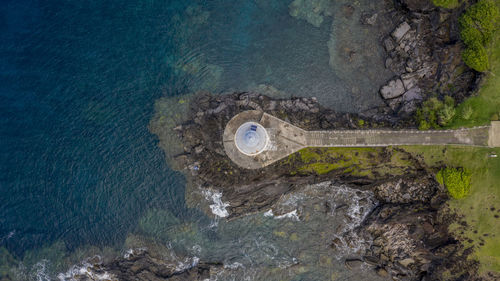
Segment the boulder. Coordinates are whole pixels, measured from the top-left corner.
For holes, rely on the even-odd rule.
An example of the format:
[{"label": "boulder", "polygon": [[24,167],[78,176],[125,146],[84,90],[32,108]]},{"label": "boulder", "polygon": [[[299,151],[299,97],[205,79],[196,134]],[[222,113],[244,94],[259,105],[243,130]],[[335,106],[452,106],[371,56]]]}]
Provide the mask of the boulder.
[{"label": "boulder", "polygon": [[386,101],[389,107],[394,111],[398,111],[398,110],[400,106],[403,101],[403,97],[401,96],[393,99],[390,99]]},{"label": "boulder", "polygon": [[379,276],[384,277],[388,277],[388,274],[387,270],[384,269],[384,268],[380,268],[376,271]]},{"label": "boulder", "polygon": [[349,259],[345,261],[345,266],[350,270],[360,268],[363,263],[363,261],[358,259]]},{"label": "boulder", "polygon": [[406,90],[408,90],[412,88],[417,84],[418,80],[418,74],[410,73],[405,73],[401,75],[401,79]]},{"label": "boulder", "polygon": [[386,51],[387,52],[388,52],[392,51],[395,47],[396,46],[394,40],[390,37],[386,37],[383,42],[384,47]]},{"label": "boulder", "polygon": [[423,100],[422,93],[421,89],[418,87],[414,87],[410,89],[403,94],[403,101],[405,102],[417,100]]},{"label": "boulder", "polygon": [[405,21],[406,22],[401,23],[392,33],[393,38],[398,42],[402,39],[405,34],[411,29],[410,25]]},{"label": "boulder", "polygon": [[376,22],[378,15],[377,13],[372,14],[368,13],[363,13],[361,16],[360,20],[362,24],[367,25],[374,25]]},{"label": "boulder", "polygon": [[380,93],[384,99],[392,99],[400,96],[404,94],[405,90],[402,80],[398,78],[390,81],[384,86],[381,88]]},{"label": "boulder", "polygon": [[407,267],[411,264],[416,262],[415,261],[415,260],[411,258],[408,258],[404,259],[399,261],[399,262],[402,266]]}]

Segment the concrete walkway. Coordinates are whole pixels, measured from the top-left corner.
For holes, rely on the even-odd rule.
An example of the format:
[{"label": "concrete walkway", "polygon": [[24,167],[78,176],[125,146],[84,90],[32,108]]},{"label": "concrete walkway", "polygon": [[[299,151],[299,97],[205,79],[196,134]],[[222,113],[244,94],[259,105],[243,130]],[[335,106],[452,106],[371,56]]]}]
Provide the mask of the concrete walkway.
[{"label": "concrete walkway", "polygon": [[[342,130],[320,131],[307,131],[261,111],[252,110],[239,113],[228,122],[224,131],[223,140],[226,153],[230,159],[243,168],[256,169],[269,165],[305,147],[370,147],[404,145],[458,145],[492,147],[500,147],[500,122],[494,122],[489,126],[484,126],[452,130],[429,130],[425,131],[415,130]],[[240,125],[249,121],[259,122],[267,130],[270,140],[264,152],[254,156],[248,156],[240,152],[235,145],[234,136]]]}]

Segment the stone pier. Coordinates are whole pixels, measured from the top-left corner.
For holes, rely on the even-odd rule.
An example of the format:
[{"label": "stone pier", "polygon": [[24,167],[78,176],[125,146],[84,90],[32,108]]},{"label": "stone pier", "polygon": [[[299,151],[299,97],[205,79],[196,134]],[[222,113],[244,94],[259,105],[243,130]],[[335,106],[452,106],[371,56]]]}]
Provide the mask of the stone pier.
[{"label": "stone pier", "polygon": [[[224,131],[223,140],[225,151],[229,158],[241,167],[249,169],[258,169],[271,164],[305,147],[366,147],[412,145],[460,145],[467,146],[500,147],[500,121],[493,121],[491,125],[452,130],[428,130],[424,131],[418,130],[350,130],[306,131],[285,121],[263,112],[255,110],[240,112],[228,122]],[[259,153],[251,156],[241,152],[235,142],[235,133],[241,125],[248,122],[255,122],[261,125],[266,129],[269,140],[265,148]]]}]

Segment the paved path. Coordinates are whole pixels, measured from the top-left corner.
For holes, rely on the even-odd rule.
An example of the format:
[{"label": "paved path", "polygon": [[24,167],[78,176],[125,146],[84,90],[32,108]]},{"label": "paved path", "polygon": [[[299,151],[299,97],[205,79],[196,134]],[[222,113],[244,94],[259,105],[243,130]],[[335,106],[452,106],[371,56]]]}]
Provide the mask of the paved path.
[{"label": "paved path", "polygon": [[[500,122],[494,122],[489,126],[484,126],[452,130],[429,130],[425,131],[415,130],[342,130],[320,131],[307,131],[261,111],[253,110],[242,112],[231,119],[226,126],[223,138],[226,154],[239,166],[250,169],[256,169],[264,167],[277,161],[305,147],[369,147],[403,145],[458,145],[492,147],[500,147]],[[255,156],[247,156],[238,151],[234,142],[234,134],[239,126],[248,121],[259,122],[267,131],[271,140],[265,151]]]}]

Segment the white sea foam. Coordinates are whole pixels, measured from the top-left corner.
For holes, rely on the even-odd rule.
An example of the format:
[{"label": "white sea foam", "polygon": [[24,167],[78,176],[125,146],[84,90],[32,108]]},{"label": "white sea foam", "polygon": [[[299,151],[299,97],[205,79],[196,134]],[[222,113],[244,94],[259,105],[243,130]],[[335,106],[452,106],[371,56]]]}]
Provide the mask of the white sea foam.
[{"label": "white sea foam", "polygon": [[239,268],[245,268],[242,263],[236,262],[234,262],[230,264],[224,264],[224,268],[227,269],[231,269],[233,270]]},{"label": "white sea foam", "polygon": [[208,227],[209,228],[214,228],[218,226],[219,222],[219,217],[216,216],[214,219],[212,219]]},{"label": "white sea foam", "polygon": [[[104,271],[95,269],[94,265],[91,264],[86,260],[77,265],[73,265],[66,273],[59,273],[57,277],[61,281],[71,281],[76,280],[75,276],[84,276],[91,280],[98,281],[102,280],[111,281],[116,281],[118,280],[114,275]],[[93,259],[97,258],[100,264],[101,257],[96,255]]]},{"label": "white sea foam", "polygon": [[201,253],[201,246],[199,245],[194,245],[191,249],[192,252],[197,254]]},{"label": "white sea foam", "polygon": [[263,214],[266,217],[272,217],[276,219],[280,219],[289,218],[293,220],[300,221],[300,219],[298,215],[297,209],[281,215],[275,216],[271,208],[270,210],[269,210]]},{"label": "white sea foam", "polygon": [[213,214],[219,217],[225,217],[229,216],[229,212],[226,209],[226,207],[230,206],[228,202],[223,202],[222,199],[222,194],[221,192],[208,189],[204,190],[202,190],[202,194],[204,195],[205,199],[210,201],[214,203],[209,205],[209,206]]},{"label": "white sea foam", "polygon": [[200,259],[196,256],[191,258],[189,257],[185,258],[184,261],[178,261],[178,262],[175,269],[176,272],[179,272],[187,270],[198,265]]},{"label": "white sea foam", "polygon": [[0,238],[0,243],[1,243],[8,240],[14,236],[16,232],[17,231],[13,230],[11,231],[6,235]]},{"label": "white sea foam", "polygon": [[365,219],[370,212],[378,203],[374,197],[372,191],[362,191],[351,188],[345,185],[341,185],[336,187],[333,192],[333,200],[346,203],[348,207],[342,219],[343,223],[339,233],[335,234],[334,237],[338,242],[336,246],[339,250],[339,255],[335,255],[339,259],[346,255],[360,253],[369,242],[359,235],[355,230]]},{"label": "white sea foam", "polygon": [[36,281],[50,281],[51,279],[48,273],[47,267],[48,265],[48,260],[42,259],[44,260],[42,260],[34,265],[33,268],[33,273]]},{"label": "white sea foam", "polygon": [[125,254],[124,253],[124,258],[127,259],[128,259],[132,256],[139,254],[147,250],[147,248],[143,247],[140,248],[132,249],[127,250]]},{"label": "white sea foam", "polygon": [[[299,219],[298,214],[305,212],[318,212],[310,209],[312,205],[317,205],[320,209],[322,204],[329,206],[321,211],[328,215],[334,231],[330,231],[332,237],[336,242],[337,250],[334,255],[339,259],[347,255],[359,253],[370,243],[355,231],[359,225],[364,221],[366,217],[377,204],[375,197],[371,191],[364,191],[352,188],[346,185],[336,185],[334,182],[324,182],[305,186],[299,191],[288,194],[282,197],[276,205],[275,210],[271,209],[264,213],[266,217]],[[285,214],[278,216],[275,215],[276,209]]]},{"label": "white sea foam", "polygon": [[274,215],[272,209],[269,210],[263,214],[265,217],[274,217]]}]

